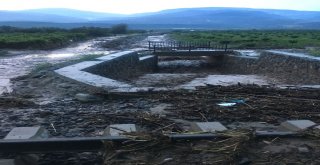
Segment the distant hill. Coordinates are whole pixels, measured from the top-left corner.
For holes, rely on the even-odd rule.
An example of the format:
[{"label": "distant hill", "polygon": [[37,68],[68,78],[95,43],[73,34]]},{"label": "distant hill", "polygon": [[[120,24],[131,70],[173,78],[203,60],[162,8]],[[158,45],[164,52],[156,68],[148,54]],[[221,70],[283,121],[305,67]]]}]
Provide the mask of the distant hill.
[{"label": "distant hill", "polygon": [[107,20],[111,19],[115,19],[120,17],[124,17],[125,15],[109,13],[96,12],[86,11],[77,10],[73,9],[57,8],[47,8],[43,9],[37,9],[25,10],[21,12],[37,14],[52,15],[56,15],[64,17],[71,17],[79,19],[81,19],[84,21],[89,21],[105,19]]},{"label": "distant hill", "polygon": [[96,26],[107,26],[120,23],[127,23],[131,28],[150,29],[186,29],[190,28],[195,29],[320,29],[320,12],[314,11],[275,10],[267,9],[230,8],[184,8],[182,9],[178,9],[164,10],[159,12],[135,14],[131,15],[124,15],[108,13],[104,13],[84,11],[69,9],[40,9],[17,11],[0,11],[0,25],[11,25],[15,24],[21,27],[26,26],[39,26],[56,25],[60,27],[72,27],[93,25]]}]

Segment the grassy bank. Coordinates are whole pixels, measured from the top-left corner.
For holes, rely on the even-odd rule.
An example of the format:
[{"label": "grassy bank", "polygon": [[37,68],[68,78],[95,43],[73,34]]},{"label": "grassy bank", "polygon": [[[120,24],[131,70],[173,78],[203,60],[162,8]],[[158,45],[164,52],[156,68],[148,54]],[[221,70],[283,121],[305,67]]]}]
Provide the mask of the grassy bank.
[{"label": "grassy bank", "polygon": [[205,42],[212,41],[210,42],[218,44],[225,41],[229,41],[232,48],[243,49],[272,49],[295,48],[316,47],[320,47],[320,31],[302,30],[276,30],[264,31],[252,30],[244,31],[237,30],[233,31],[175,31],[170,34],[171,38],[178,41],[199,42]]},{"label": "grassy bank", "polygon": [[67,29],[49,28],[37,28],[23,29],[11,27],[6,26],[0,27],[0,49],[44,49],[42,50],[59,48],[78,41],[81,41],[96,37],[109,36],[109,35],[131,33],[127,29],[126,25],[115,25],[114,27],[108,28],[85,27],[72,29],[68,30]]}]

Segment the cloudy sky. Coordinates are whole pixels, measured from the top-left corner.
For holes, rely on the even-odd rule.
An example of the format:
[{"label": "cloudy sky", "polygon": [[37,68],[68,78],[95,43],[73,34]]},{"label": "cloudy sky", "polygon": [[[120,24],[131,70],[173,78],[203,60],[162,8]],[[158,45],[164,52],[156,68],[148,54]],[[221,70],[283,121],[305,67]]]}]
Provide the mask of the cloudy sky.
[{"label": "cloudy sky", "polygon": [[320,11],[320,0],[0,0],[0,10],[21,10],[25,9],[46,8],[68,8],[92,11],[106,12],[111,13],[117,13],[128,14],[146,12],[150,12],[157,11],[165,9],[182,8],[199,7],[242,7],[253,8],[276,9],[286,9],[301,10],[316,11]]}]

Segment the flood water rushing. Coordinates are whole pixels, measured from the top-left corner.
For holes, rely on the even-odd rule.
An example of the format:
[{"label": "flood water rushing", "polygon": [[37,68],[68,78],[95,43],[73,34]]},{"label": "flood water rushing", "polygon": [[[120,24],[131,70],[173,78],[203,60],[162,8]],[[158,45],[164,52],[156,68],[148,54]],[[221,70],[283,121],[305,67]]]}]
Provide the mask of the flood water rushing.
[{"label": "flood water rushing", "polygon": [[108,54],[112,52],[110,51],[96,47],[95,45],[100,42],[117,39],[118,37],[105,37],[91,40],[81,43],[65,48],[49,51],[9,51],[12,55],[8,56],[0,57],[0,93],[7,93],[12,91],[10,85],[10,79],[27,74],[35,67],[40,64],[49,63],[53,64],[67,61],[71,59],[76,59],[89,54]]},{"label": "flood water rushing", "polygon": [[[10,79],[25,75],[29,73],[35,67],[40,64],[47,63],[54,64],[64,62],[69,60],[78,59],[82,57],[87,55],[98,54],[106,55],[114,52],[109,49],[98,47],[99,43],[113,40],[118,39],[126,35],[120,36],[102,37],[90,40],[70,46],[66,48],[59,49],[50,51],[39,51],[41,50],[33,51],[28,50],[24,51],[8,51],[13,55],[0,57],[0,94],[6,93],[10,93],[12,90],[11,86]],[[144,49],[148,47],[148,41],[161,41],[165,39],[165,35],[159,35],[155,36],[148,36],[145,40],[139,41],[134,45],[138,48],[135,49]]]}]

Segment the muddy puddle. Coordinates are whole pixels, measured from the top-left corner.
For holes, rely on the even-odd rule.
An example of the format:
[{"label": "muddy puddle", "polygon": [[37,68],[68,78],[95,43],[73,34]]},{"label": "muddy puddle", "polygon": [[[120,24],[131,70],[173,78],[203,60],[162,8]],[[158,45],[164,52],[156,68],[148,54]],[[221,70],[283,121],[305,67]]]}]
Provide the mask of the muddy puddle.
[{"label": "muddy puddle", "polygon": [[244,85],[257,85],[261,86],[266,85],[271,85],[273,81],[269,81],[268,78],[262,76],[254,75],[209,75],[204,78],[197,78],[193,80],[192,81],[182,85],[179,87],[186,89],[194,89],[197,87],[205,86],[209,85],[222,86],[228,86],[241,84]]}]

